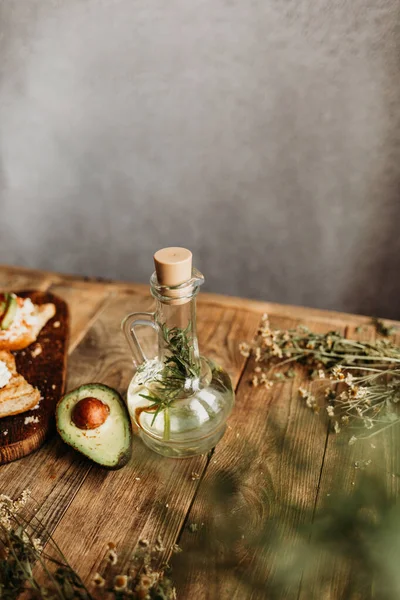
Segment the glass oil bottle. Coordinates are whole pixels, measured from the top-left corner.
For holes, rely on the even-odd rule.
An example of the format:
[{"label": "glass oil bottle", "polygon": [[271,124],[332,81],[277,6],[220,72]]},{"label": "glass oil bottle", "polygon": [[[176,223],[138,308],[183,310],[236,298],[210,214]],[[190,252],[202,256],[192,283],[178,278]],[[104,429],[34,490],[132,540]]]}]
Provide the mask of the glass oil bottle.
[{"label": "glass oil bottle", "polygon": [[[156,302],[155,313],[132,313],[125,318],[122,325],[137,368],[127,392],[127,404],[135,428],[145,444],[154,451],[167,457],[182,458],[205,453],[215,446],[224,434],[227,419],[234,405],[234,393],[230,378],[226,371],[199,352],[196,327],[196,297],[204,280],[203,275],[192,267],[192,253],[184,248],[166,248],[157,252],[154,256],[156,270],[150,281],[151,292]],[[134,330],[137,325],[149,325],[158,333],[158,355],[152,359],[146,359]]]}]

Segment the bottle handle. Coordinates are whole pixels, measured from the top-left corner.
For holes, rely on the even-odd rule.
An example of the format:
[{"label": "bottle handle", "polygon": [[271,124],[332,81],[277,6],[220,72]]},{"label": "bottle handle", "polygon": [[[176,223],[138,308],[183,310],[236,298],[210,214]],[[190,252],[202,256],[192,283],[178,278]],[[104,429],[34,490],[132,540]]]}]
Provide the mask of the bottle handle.
[{"label": "bottle handle", "polygon": [[155,313],[143,312],[136,312],[128,315],[123,319],[121,326],[131,351],[136,367],[138,367],[148,360],[142,349],[135,331],[135,326],[151,326],[156,332],[158,328],[155,318]]}]

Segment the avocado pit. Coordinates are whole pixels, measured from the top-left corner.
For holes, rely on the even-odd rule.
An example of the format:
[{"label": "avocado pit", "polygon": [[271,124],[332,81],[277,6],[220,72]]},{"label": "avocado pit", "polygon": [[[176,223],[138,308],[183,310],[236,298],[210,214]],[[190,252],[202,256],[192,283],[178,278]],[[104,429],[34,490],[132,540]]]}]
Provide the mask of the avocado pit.
[{"label": "avocado pit", "polygon": [[77,402],[72,411],[71,419],[75,426],[83,430],[91,430],[100,427],[106,420],[110,412],[109,406],[97,398],[93,397],[86,397]]}]

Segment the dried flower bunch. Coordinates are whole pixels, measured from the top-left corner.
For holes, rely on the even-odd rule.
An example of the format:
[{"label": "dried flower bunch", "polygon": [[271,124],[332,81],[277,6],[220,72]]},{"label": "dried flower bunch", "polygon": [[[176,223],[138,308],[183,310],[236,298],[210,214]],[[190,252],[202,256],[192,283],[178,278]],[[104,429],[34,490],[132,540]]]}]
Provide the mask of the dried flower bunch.
[{"label": "dried flower bunch", "polygon": [[155,544],[151,545],[148,540],[140,539],[137,547],[130,558],[128,565],[121,573],[117,567],[119,560],[116,548],[113,543],[109,543],[107,557],[108,566],[107,575],[96,574],[93,580],[93,586],[108,598],[113,597],[121,600],[127,598],[135,600],[176,600],[176,594],[175,589],[169,575],[170,570],[168,566],[164,564],[157,570],[155,566],[159,561],[160,553],[165,550],[161,539],[157,538]]},{"label": "dried flower bunch", "polygon": [[[41,524],[35,516],[27,510],[27,505],[30,495],[28,491],[24,491],[16,501],[5,495],[0,495],[0,598],[7,600],[13,600],[19,598],[24,591],[24,598],[34,599],[51,598],[89,600],[91,597],[78,575],[71,569],[61,552],[49,534],[45,532]],[[44,550],[42,544],[42,536],[48,540],[48,549]],[[43,584],[41,575],[45,575],[46,583]],[[42,571],[39,577],[34,573]]]},{"label": "dried flower bunch", "polygon": [[[241,343],[240,352],[247,357],[252,355],[257,364],[252,375],[251,382],[253,386],[271,387],[275,381],[293,378],[295,374],[293,365],[298,364],[306,366],[311,381],[318,379],[326,384],[318,387],[318,394],[312,393],[312,389],[298,388],[299,396],[304,399],[307,406],[317,412],[321,409],[319,398],[323,397],[326,410],[333,423],[334,431],[338,433],[344,425],[358,421],[367,429],[377,428],[368,437],[400,421],[400,416],[395,408],[400,402],[400,348],[387,339],[378,339],[375,343],[358,341],[346,338],[338,332],[332,331],[325,334],[315,333],[303,326],[288,330],[271,330],[268,315],[264,314],[257,335],[252,344]],[[358,437],[353,436],[349,442],[354,443]],[[286,371],[281,367],[287,367]]]},{"label": "dried flower bunch", "polygon": [[[96,574],[93,581],[94,593],[90,593],[76,572],[71,568],[54,540],[27,506],[30,496],[29,491],[24,491],[16,501],[5,495],[0,495],[0,598],[6,600],[17,600],[23,592],[24,600],[48,598],[54,600],[93,600],[101,594],[108,598],[142,600],[175,600],[176,594],[169,573],[167,564],[156,570],[154,566],[164,548],[160,539],[152,546],[145,540],[141,540],[127,564],[126,573],[114,574],[113,568],[118,562],[118,555],[114,544],[110,543],[107,552],[107,576]],[[42,539],[47,541],[44,549]]]}]

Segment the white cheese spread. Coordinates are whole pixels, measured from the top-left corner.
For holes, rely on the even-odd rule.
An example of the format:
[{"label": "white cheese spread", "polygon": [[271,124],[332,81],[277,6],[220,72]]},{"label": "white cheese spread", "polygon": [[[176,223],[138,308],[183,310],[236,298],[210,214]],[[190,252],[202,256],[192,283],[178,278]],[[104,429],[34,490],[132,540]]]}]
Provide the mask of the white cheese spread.
[{"label": "white cheese spread", "polygon": [[32,416],[27,416],[29,417],[25,417],[24,422],[24,424],[34,423],[38,423],[40,418]]},{"label": "white cheese spread", "polygon": [[11,378],[11,373],[8,368],[5,362],[0,360],[0,388],[2,388],[6,386]]},{"label": "white cheese spread", "polygon": [[29,332],[31,327],[37,324],[38,320],[35,307],[30,298],[23,299],[23,305],[18,307],[15,317],[10,327],[5,330],[0,330],[0,340],[3,339],[11,341]]}]

